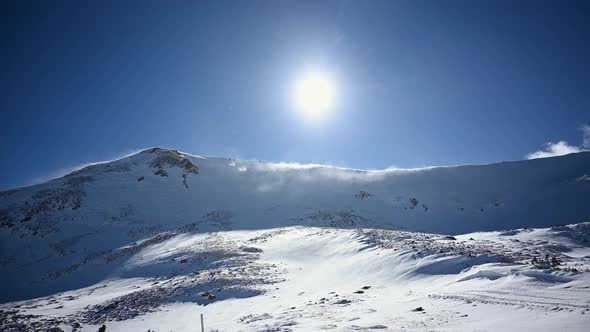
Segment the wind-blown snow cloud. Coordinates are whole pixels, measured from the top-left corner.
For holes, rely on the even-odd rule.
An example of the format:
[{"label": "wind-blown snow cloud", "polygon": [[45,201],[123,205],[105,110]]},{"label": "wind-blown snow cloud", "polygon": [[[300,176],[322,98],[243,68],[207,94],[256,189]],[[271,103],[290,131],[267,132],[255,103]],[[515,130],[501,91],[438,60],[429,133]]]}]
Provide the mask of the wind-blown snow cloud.
[{"label": "wind-blown snow cloud", "polygon": [[581,146],[570,145],[567,141],[560,141],[556,143],[552,142],[549,142],[545,144],[543,149],[529,154],[527,155],[527,159],[547,158],[548,157],[560,156],[568,154],[581,152],[590,149],[590,126],[586,125],[582,125],[581,129],[583,133],[583,141]]},{"label": "wind-blown snow cloud", "polygon": [[315,186],[320,189],[324,184],[329,184],[325,187],[332,188],[339,185],[346,185],[352,183],[363,184],[381,181],[387,177],[393,175],[407,174],[415,172],[425,172],[433,169],[437,167],[428,167],[409,169],[390,168],[379,170],[364,170],[345,168],[341,168],[333,166],[314,164],[286,163],[288,162],[275,163],[271,163],[247,161],[235,161],[232,165],[242,172],[246,172],[251,179],[255,179],[253,182],[257,184],[258,190],[264,192],[281,190],[288,186],[292,188],[300,188],[303,193],[305,186]]},{"label": "wind-blown snow cloud", "polygon": [[556,143],[550,142],[546,143],[544,149],[539,151],[534,152],[527,155],[527,159],[533,159],[550,157],[566,155],[567,154],[580,152],[582,151],[579,147],[570,145],[565,141],[560,141]]},{"label": "wind-blown snow cloud", "polygon": [[72,166],[65,167],[57,169],[42,175],[36,177],[24,185],[27,186],[34,185],[42,183],[65,176],[66,175],[89,166],[94,165],[111,162],[120,159],[128,157],[137,153],[145,149],[136,149],[121,153],[115,154],[113,158],[106,160],[101,161],[84,163]]}]

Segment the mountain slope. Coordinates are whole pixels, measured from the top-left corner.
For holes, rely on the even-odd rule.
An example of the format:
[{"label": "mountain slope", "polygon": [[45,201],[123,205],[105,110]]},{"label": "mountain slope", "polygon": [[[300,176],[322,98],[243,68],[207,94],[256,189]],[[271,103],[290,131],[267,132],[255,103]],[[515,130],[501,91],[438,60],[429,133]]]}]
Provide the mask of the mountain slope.
[{"label": "mountain slope", "polygon": [[[386,228],[454,233],[526,226],[549,226],[558,218],[564,223],[579,222],[590,215],[586,197],[590,192],[590,153],[581,153],[560,157],[477,166],[444,167],[413,170],[360,171],[313,165],[276,164],[192,156],[178,152],[156,148],[113,162],[91,166],[45,184],[2,192],[2,228],[19,229],[19,236],[30,237],[46,236],[65,218],[84,220],[74,223],[99,224],[109,218],[130,221],[141,219],[141,223],[165,223],[181,225],[215,209],[233,211],[231,229],[265,228],[304,222],[295,220],[321,210],[356,211],[360,221]],[[44,223],[44,215],[51,217],[54,212],[58,217]],[[20,226],[29,221],[36,226]]]},{"label": "mountain slope", "polygon": [[[89,166],[44,184],[0,192],[0,299],[5,317],[20,322],[21,311],[50,326],[60,325],[53,319],[46,319],[49,307],[59,302],[51,317],[69,317],[68,327],[122,319],[134,325],[135,317],[151,312],[158,317],[162,306],[183,302],[207,305],[211,300],[194,294],[221,288],[229,291],[215,294],[216,307],[235,301],[267,301],[270,288],[285,284],[294,289],[305,283],[292,269],[305,257],[323,252],[310,269],[318,270],[318,275],[332,276],[322,288],[334,282],[340,274],[357,275],[359,265],[388,292],[415,292],[420,282],[404,288],[390,289],[391,285],[426,278],[426,283],[439,279],[438,290],[430,289],[428,301],[464,300],[467,293],[441,295],[440,290],[468,283],[498,284],[520,274],[517,286],[535,293],[523,280],[568,284],[579,291],[578,297],[558,299],[565,291],[556,289],[555,300],[545,301],[539,292],[539,307],[545,310],[555,303],[557,307],[585,311],[589,306],[583,299],[587,276],[588,262],[588,224],[548,228],[552,225],[579,223],[590,219],[590,153],[578,153],[561,157],[475,166],[443,167],[412,170],[361,171],[314,165],[279,164],[195,156],[172,150],[153,148],[117,161]],[[293,321],[299,326],[309,324],[294,318],[277,319],[277,314],[265,313],[275,318],[250,317],[221,328],[250,330],[248,323],[257,328]],[[469,301],[516,304],[519,300],[507,296],[472,293]],[[363,279],[342,279],[342,290]],[[325,269],[326,260],[342,269]],[[12,302],[38,298],[28,305]],[[393,326],[385,316],[383,326]],[[523,227],[543,228],[534,232]],[[288,294],[289,302],[298,295]],[[311,310],[299,314],[313,315]]]}]

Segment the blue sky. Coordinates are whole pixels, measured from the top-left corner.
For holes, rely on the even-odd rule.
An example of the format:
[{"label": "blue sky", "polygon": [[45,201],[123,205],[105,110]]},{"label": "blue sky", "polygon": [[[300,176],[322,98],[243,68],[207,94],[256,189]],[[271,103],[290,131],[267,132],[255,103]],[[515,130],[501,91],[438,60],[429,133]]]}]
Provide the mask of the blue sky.
[{"label": "blue sky", "polygon": [[[163,146],[203,155],[308,163],[323,163],[358,168],[412,167],[481,163],[522,159],[534,151],[553,148],[546,143],[565,141],[568,148],[583,150],[583,126],[590,123],[590,3],[581,1],[161,1],[19,2],[2,4],[1,74],[0,189],[29,184],[80,164],[113,158],[144,147]],[[293,105],[292,86],[297,77],[310,68],[329,72],[337,91],[336,103],[324,122],[311,124]]]}]

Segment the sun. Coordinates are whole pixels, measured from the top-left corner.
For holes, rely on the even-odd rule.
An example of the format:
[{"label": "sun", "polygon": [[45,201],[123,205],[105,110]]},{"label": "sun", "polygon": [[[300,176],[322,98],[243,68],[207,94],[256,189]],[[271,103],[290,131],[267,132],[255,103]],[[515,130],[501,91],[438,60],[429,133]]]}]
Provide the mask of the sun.
[{"label": "sun", "polygon": [[307,72],[296,82],[294,92],[294,98],[298,108],[310,116],[319,116],[327,112],[332,108],[334,100],[334,89],[332,81],[327,74],[319,72]]}]

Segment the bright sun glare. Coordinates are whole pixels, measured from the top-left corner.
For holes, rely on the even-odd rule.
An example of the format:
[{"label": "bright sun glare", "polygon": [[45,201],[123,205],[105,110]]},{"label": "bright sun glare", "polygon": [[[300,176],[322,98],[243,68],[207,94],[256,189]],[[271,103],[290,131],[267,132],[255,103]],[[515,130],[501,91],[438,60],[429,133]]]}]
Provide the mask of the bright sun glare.
[{"label": "bright sun glare", "polygon": [[295,101],[298,107],[308,115],[313,116],[317,116],[321,115],[327,111],[332,107],[334,100],[334,91],[332,82],[326,74],[318,72],[307,72],[301,79],[296,82],[295,89]]}]

